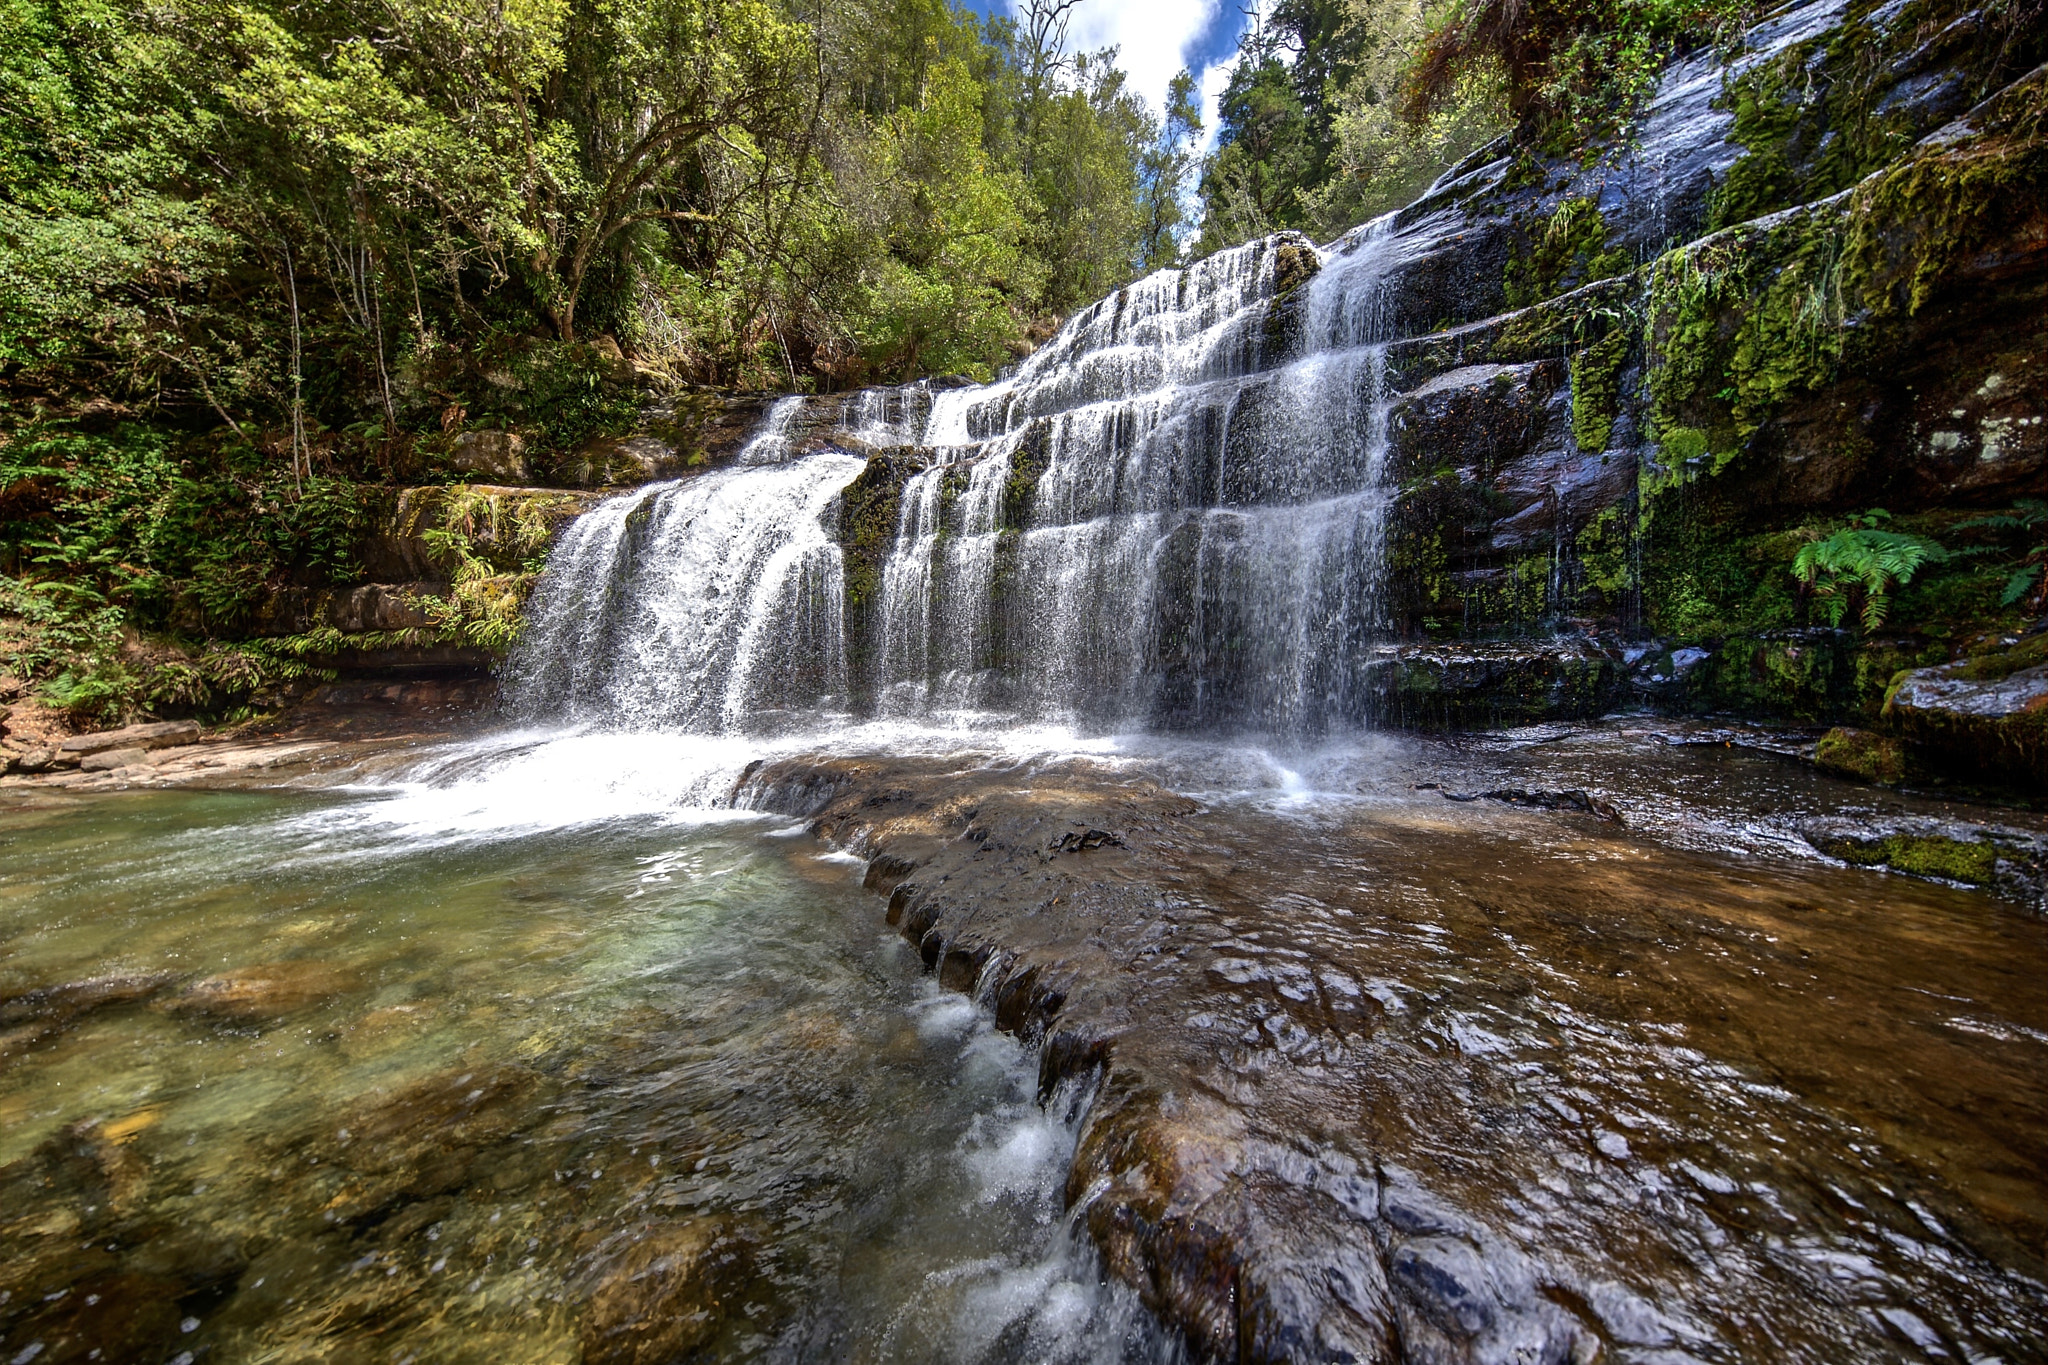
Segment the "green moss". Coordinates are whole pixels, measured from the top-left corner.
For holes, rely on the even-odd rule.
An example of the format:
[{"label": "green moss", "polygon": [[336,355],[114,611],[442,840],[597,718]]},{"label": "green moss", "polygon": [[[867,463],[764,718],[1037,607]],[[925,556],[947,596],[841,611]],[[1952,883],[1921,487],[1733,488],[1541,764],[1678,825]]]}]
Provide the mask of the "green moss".
[{"label": "green moss", "polygon": [[1585,347],[1573,356],[1570,371],[1572,429],[1580,450],[1595,452],[1607,450],[1619,404],[1619,374],[1629,347],[1630,330],[1617,324],[1598,340]]},{"label": "green moss", "polygon": [[1635,586],[1631,563],[1632,540],[1628,518],[1620,507],[1610,506],[1602,510],[1573,540],[1586,587],[1600,594],[1601,604],[1611,610],[1617,607],[1623,595]]},{"label": "green moss", "polygon": [[1609,230],[1593,199],[1582,197],[1560,201],[1548,219],[1515,245],[1504,271],[1503,288],[1510,308],[1524,308],[1590,282],[1625,273],[1632,265],[1626,251],[1606,247]]},{"label": "green moss", "polygon": [[1005,482],[998,514],[999,525],[1003,528],[1021,531],[1027,527],[1038,483],[1048,463],[1045,447],[1046,433],[1042,424],[1038,424],[1019,444],[1012,454],[1010,473]]},{"label": "green moss", "polygon": [[1446,353],[1436,368],[1478,363],[1516,364],[1563,355],[1589,333],[1604,335],[1604,327],[1630,307],[1630,301],[1639,291],[1639,281],[1633,273],[1594,282],[1571,293],[1528,306],[1508,316],[1497,332],[1457,353]]},{"label": "green moss", "polygon": [[1956,881],[1974,885],[1990,885],[1996,881],[1997,848],[1989,842],[1966,842],[1935,835],[1916,835],[1900,833],[1869,841],[1842,841],[1826,850],[1850,863],[1863,866],[1883,866],[1915,875]]},{"label": "green moss", "polygon": [[[1867,319],[1918,312],[1953,278],[1959,266],[2017,230],[2048,188],[2048,72],[2037,71],[2004,91],[1979,114],[1972,134],[1940,144],[1923,144],[1914,154],[1827,200],[1709,236],[1666,253],[1651,270],[1646,342],[1653,427],[1661,440],[1682,429],[1707,433],[1717,473],[1787,402],[1821,388],[1859,360]],[[1667,461],[1663,478],[1691,478]]]},{"label": "green moss", "polygon": [[840,542],[845,562],[846,599],[849,612],[859,614],[879,598],[882,568],[894,538],[903,486],[921,465],[917,460],[900,456],[877,456],[870,459],[861,473],[841,494]]},{"label": "green moss", "polygon": [[1871,783],[1888,784],[1899,782],[1905,774],[1905,749],[1898,740],[1862,729],[1838,727],[1827,732],[1816,746],[1815,763],[1822,770],[1835,775]]}]

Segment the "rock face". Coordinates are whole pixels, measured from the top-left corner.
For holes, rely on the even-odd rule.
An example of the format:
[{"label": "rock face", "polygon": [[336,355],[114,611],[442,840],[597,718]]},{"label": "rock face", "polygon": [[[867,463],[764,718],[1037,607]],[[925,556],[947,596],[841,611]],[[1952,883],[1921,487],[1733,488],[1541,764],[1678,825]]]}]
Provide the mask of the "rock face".
[{"label": "rock face", "polygon": [[492,431],[468,431],[456,436],[450,451],[450,461],[456,469],[475,475],[485,481],[502,484],[523,484],[527,478],[524,437],[516,432]]},{"label": "rock face", "polygon": [[[1627,144],[1571,161],[1504,144],[1456,169],[1405,210],[1317,250],[1285,233],[1167,283],[1139,282],[1079,315],[1010,378],[959,398],[930,385],[773,404],[747,449],[790,457],[831,441],[875,456],[843,500],[846,656],[854,711],[965,686],[976,705],[1029,710],[1044,672],[1155,728],[1293,722],[1288,706],[1323,706],[1299,728],[1366,719],[1421,726],[1504,724],[1632,704],[1869,729],[1918,746],[1933,730],[1883,699],[1899,670],[1951,663],[1976,635],[2025,626],[1997,595],[2024,546],[1980,523],[2048,485],[2048,67],[2048,37],[1959,0],[1874,8],[1811,0],[1782,7],[1750,33],[1731,67],[1704,51],[1670,69]],[[1895,587],[1889,624],[1866,632],[1792,572],[1800,548],[1872,509],[1960,554]],[[1274,587],[1259,572],[1329,527],[1265,531],[1267,509],[1340,503],[1362,476],[1315,460],[1384,420],[1385,526]],[[1356,277],[1338,312],[1373,315],[1372,327],[1337,338],[1323,286]],[[1180,310],[1207,290],[1232,300],[1217,316]],[[1173,368],[1196,330],[1207,369]],[[972,472],[994,457],[1009,462],[999,487]],[[1391,633],[1365,679],[1347,671]],[[892,593],[925,613],[912,631]],[[1299,628],[1259,632],[1291,609]]]}]

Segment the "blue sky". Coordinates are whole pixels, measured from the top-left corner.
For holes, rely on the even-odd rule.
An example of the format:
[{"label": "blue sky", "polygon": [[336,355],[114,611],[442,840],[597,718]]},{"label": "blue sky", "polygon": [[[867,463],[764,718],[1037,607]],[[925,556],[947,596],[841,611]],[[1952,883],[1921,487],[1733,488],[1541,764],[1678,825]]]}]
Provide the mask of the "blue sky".
[{"label": "blue sky", "polygon": [[[1168,81],[1184,67],[1195,73],[1204,94],[1205,148],[1215,139],[1216,104],[1235,59],[1237,40],[1247,21],[1238,0],[1083,0],[1075,12],[1069,31],[1069,47],[1076,50],[1092,50],[1111,45],[1121,48],[1119,63],[1130,76],[1134,87],[1160,114]],[[996,12],[1015,13],[1021,6],[1014,0],[967,0],[969,7],[984,15]]]}]

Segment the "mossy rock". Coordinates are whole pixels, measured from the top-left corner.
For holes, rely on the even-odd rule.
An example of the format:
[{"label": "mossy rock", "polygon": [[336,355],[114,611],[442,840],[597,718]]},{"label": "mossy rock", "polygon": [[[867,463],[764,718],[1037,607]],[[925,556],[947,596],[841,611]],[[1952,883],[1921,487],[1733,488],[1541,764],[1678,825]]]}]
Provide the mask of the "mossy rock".
[{"label": "mossy rock", "polygon": [[2048,633],[2043,631],[2008,649],[1988,652],[1953,664],[1904,671],[1891,684],[1882,712],[1886,729],[1907,741],[1937,764],[1971,776],[2013,782],[2036,794],[2048,787]]},{"label": "mossy rock", "polygon": [[1855,866],[1884,869],[1908,875],[1984,888],[2041,911],[2048,908],[2048,835],[1997,824],[1983,824],[1918,817],[1865,817],[1855,818],[1815,818],[1802,823],[1799,834],[1816,850]]},{"label": "mossy rock", "polygon": [[1881,784],[1894,784],[1904,779],[1906,768],[1905,747],[1897,739],[1866,730],[1838,726],[1826,733],[1816,746],[1815,763],[1823,772],[1859,781]]}]

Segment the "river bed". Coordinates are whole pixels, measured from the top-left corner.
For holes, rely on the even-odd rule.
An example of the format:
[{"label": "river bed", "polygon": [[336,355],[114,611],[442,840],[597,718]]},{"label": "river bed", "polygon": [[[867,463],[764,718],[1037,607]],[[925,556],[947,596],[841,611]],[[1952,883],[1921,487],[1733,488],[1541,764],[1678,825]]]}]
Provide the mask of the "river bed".
[{"label": "river bed", "polygon": [[[1428,1359],[2043,1359],[2048,1201],[2048,926],[1984,892],[1847,868],[1800,850],[1789,819],[1891,803],[1778,758],[1619,725],[1445,741],[1370,735],[1313,749],[898,732],[841,734],[835,759],[797,737],[768,746],[665,735],[517,732],[399,752],[283,790],[126,792],[12,810],[0,828],[0,1186],[5,1360],[1150,1360],[1226,1353]],[[1624,807],[1625,820],[1443,797],[1504,785],[1585,788]],[[889,928],[868,858],[901,857]]]}]

